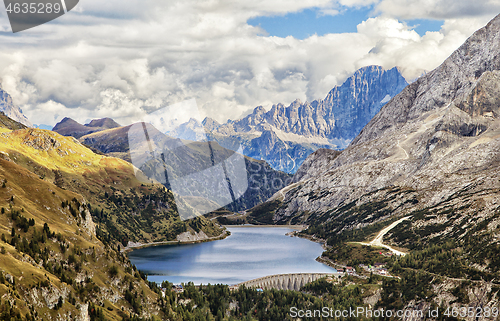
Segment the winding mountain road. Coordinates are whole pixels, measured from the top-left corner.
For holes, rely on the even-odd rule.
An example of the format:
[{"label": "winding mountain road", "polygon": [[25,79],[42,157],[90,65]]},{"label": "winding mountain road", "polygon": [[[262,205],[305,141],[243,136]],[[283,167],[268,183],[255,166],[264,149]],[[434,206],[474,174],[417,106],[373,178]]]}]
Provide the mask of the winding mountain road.
[{"label": "winding mountain road", "polygon": [[408,254],[395,249],[388,245],[382,243],[383,237],[383,236],[396,226],[405,220],[409,219],[411,217],[409,216],[398,220],[394,222],[380,231],[376,237],[370,242],[369,243],[359,242],[359,244],[370,246],[382,247],[386,248],[396,255],[401,256],[406,256],[404,255]]}]

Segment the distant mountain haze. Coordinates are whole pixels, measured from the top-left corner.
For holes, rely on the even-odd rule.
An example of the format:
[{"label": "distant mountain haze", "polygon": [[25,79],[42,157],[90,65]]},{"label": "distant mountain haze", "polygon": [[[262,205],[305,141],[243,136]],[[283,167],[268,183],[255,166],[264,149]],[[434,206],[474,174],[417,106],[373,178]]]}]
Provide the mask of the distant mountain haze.
[{"label": "distant mountain haze", "polygon": [[109,118],[98,119],[96,120],[92,120],[89,124],[83,125],[72,119],[67,117],[66,116],[63,120],[56,124],[52,130],[64,136],[71,136],[77,138],[77,139],[85,135],[86,135],[108,129],[116,128],[121,126],[113,120]]},{"label": "distant mountain haze", "polygon": [[[241,211],[252,207],[266,200],[279,190],[291,182],[291,175],[271,168],[265,161],[244,157],[248,181],[248,188],[241,198],[226,206],[231,211]],[[130,125],[122,127],[100,130],[80,137],[78,141],[98,152],[132,162],[131,153],[141,154],[148,154],[149,151],[130,151],[129,131],[135,126]],[[206,146],[206,142],[197,142],[195,134],[191,140],[184,140],[185,148],[176,150],[183,155],[173,155],[176,160],[172,163],[166,161],[166,166],[173,166],[180,163],[179,156],[190,161],[183,165],[191,169],[212,167],[212,156]],[[179,140],[156,130],[150,130],[149,137],[153,149],[161,148],[166,143]],[[163,174],[157,172],[157,164],[145,164],[141,169],[150,177],[157,179]],[[212,143],[212,150],[217,151],[224,159],[235,153],[233,150],[224,148],[217,143]],[[204,204],[198,199],[193,199],[199,206]],[[90,122],[100,125],[99,120]],[[187,126],[194,123],[190,121]],[[65,122],[72,124],[70,120]]]},{"label": "distant mountain haze", "polygon": [[408,85],[398,68],[387,70],[379,66],[368,66],[358,70],[341,85],[333,88],[324,99],[316,100],[310,103],[297,100],[287,106],[280,103],[275,105],[268,111],[261,106],[255,108],[252,113],[240,119],[221,124],[207,117],[202,123],[193,119],[168,133],[170,136],[194,140],[205,135],[228,148],[232,147],[225,145],[228,137],[236,138],[243,147],[244,154],[253,158],[266,160],[273,168],[290,173],[295,173],[306,157],[319,148],[344,149],[351,141],[382,107]]}]

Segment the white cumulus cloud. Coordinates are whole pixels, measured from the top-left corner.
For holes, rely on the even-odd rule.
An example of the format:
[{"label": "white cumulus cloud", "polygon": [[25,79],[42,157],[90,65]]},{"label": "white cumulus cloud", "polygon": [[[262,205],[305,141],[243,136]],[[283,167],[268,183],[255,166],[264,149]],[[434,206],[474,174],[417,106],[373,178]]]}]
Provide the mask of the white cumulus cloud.
[{"label": "white cumulus cloud", "polygon": [[[463,13],[469,8],[464,0],[453,6],[447,0],[434,1],[433,9],[421,9],[412,16],[390,0],[260,0],[253,2],[226,0],[187,1],[119,0],[86,0],[79,3],[75,10],[55,21],[18,34],[0,33],[0,77],[1,85],[34,123],[53,125],[67,115],[82,122],[90,118],[111,117],[124,125],[137,120],[146,112],[152,112],[166,106],[194,98],[203,115],[223,121],[240,117],[256,106],[262,105],[267,108],[278,102],[289,103],[298,98],[304,101],[323,98],[332,87],[340,84],[358,68],[371,64],[378,64],[388,68],[400,66],[408,79],[412,79],[436,67],[471,34],[493,16],[498,1],[489,1],[486,6],[491,11],[479,10],[476,15]],[[246,23],[252,17],[279,15],[314,8],[325,14],[337,14],[337,10],[374,5],[376,14],[359,25],[357,33],[315,35],[302,40],[291,37],[262,36],[262,30]],[[426,18],[445,19],[440,32],[429,32],[422,37],[400,20],[407,18]],[[9,29],[7,17],[2,13],[0,27],[3,31]],[[403,0],[395,2],[426,4],[425,0]]]}]

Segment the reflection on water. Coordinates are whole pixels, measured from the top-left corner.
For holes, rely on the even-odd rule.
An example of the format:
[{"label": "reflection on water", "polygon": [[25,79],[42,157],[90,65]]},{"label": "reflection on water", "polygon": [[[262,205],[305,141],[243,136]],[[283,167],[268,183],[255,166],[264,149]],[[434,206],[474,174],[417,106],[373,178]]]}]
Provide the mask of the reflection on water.
[{"label": "reflection on water", "polygon": [[244,281],[268,275],[287,273],[298,273],[333,272],[332,268],[314,261],[323,252],[321,245],[307,240],[284,235],[292,230],[288,228],[272,227],[228,227],[232,235],[223,240],[196,244],[153,247],[136,250],[129,254],[130,261],[147,274],[150,281],[160,282],[165,280],[175,283],[192,281],[196,284],[218,283],[227,284],[234,284]]}]

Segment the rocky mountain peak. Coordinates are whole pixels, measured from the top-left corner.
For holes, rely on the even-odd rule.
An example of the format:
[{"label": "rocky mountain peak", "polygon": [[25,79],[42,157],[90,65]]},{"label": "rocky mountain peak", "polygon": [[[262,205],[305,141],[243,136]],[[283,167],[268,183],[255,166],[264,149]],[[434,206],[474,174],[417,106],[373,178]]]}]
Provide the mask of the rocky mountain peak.
[{"label": "rocky mountain peak", "polygon": [[255,108],[254,109],[252,114],[255,115],[259,116],[265,113],[266,111],[263,106],[259,106]]},{"label": "rocky mountain peak", "polygon": [[98,127],[110,129],[115,128],[121,127],[122,126],[113,120],[114,119],[108,118],[104,118],[100,119],[95,119],[90,122],[91,123],[84,125],[87,127]]},{"label": "rocky mountain peak", "polygon": [[[379,111],[381,106],[401,91],[408,84],[397,68],[387,70],[379,66],[367,66],[357,71],[340,86],[333,87],[324,100],[317,100],[312,103],[302,102],[298,98],[287,107],[280,103],[275,105],[267,112],[260,106],[256,108],[252,114],[238,121],[235,121],[236,125],[251,124],[267,130],[266,124],[286,132],[311,137],[315,136],[330,139],[342,138],[347,139],[353,139],[370,119]],[[240,126],[244,132],[246,126]]]},{"label": "rocky mountain peak", "polygon": [[[315,154],[305,161],[295,178],[300,186],[286,193],[283,207],[277,210],[275,220],[282,220],[298,213],[313,213],[324,215],[349,204],[359,206],[376,202],[389,202],[397,199],[399,203],[382,211],[383,219],[395,215],[406,215],[413,211],[440,205],[452,199],[457,199],[456,204],[462,204],[473,199],[482,200],[486,197],[479,191],[488,191],[496,201],[499,196],[494,195],[500,186],[500,178],[497,170],[500,146],[500,120],[497,116],[500,112],[500,15],[485,27],[475,33],[439,67],[408,86],[399,94],[391,99],[368,124],[354,141],[339,155]],[[485,211],[488,215],[494,212],[479,205],[470,212],[476,214]],[[405,194],[399,198],[393,196],[394,190]],[[342,95],[342,89],[336,88],[333,93]]]},{"label": "rocky mountain peak", "polygon": [[52,130],[64,136],[71,136],[77,139],[81,137],[95,132],[121,127],[120,125],[113,120],[109,118],[105,118],[101,119],[93,120],[87,125],[83,125],[72,119],[68,117],[64,117],[60,122],[56,124]]},{"label": "rocky mountain peak", "polygon": [[10,95],[4,91],[0,87],[0,112],[2,112],[8,117],[15,121],[16,121],[28,127],[33,127],[33,125],[23,113],[19,107],[15,106]]},{"label": "rocky mountain peak", "polygon": [[53,130],[55,131],[72,126],[78,125],[82,125],[76,121],[71,118],[68,117],[64,117],[61,121],[54,126]]},{"label": "rocky mountain peak", "polygon": [[[202,125],[207,132],[209,137],[224,145],[228,137],[236,138],[243,147],[244,155],[268,161],[276,169],[294,173],[307,156],[319,148],[344,149],[381,108],[385,104],[400,92],[408,84],[397,68],[387,70],[379,66],[367,66],[357,71],[340,86],[336,86],[326,95],[325,99],[314,100],[311,104],[297,99],[288,105],[281,103],[274,104],[268,112],[261,106],[256,107],[250,114],[238,120],[229,121],[224,124],[220,124],[207,118]],[[175,137],[186,137],[191,132],[191,140],[197,135],[196,129],[188,127],[185,123],[174,132],[168,134]]]},{"label": "rocky mountain peak", "polygon": [[290,105],[289,108],[294,109],[296,109],[303,105],[303,104],[300,99],[298,99],[294,100]]},{"label": "rocky mountain peak", "polygon": [[210,132],[214,130],[220,126],[220,123],[213,119],[208,117],[207,117],[202,121],[202,125],[206,128],[206,130]]},{"label": "rocky mountain peak", "polygon": [[[205,119],[203,126],[208,131],[210,137],[222,144],[227,141],[227,137],[237,138],[243,148],[245,155],[266,160],[276,169],[294,173],[307,156],[319,148],[344,149],[378,111],[386,103],[400,92],[408,84],[397,68],[387,70],[379,66],[367,66],[357,71],[340,86],[336,86],[326,95],[325,99],[316,100],[311,103],[297,99],[288,105],[281,103],[274,104],[268,112],[261,106],[256,107],[250,114],[240,119],[221,124]],[[187,131],[176,131],[177,135],[181,133],[187,134]],[[182,125],[178,128],[187,126]]]},{"label": "rocky mountain peak", "polygon": [[353,145],[363,143],[380,137],[384,132],[396,130],[409,120],[415,119],[424,113],[445,106],[458,97],[469,91],[484,72],[500,69],[500,14],[483,28],[477,31],[447,59],[437,68],[414,82],[403,90],[402,94],[385,105],[381,110],[369,123],[352,143]]}]

